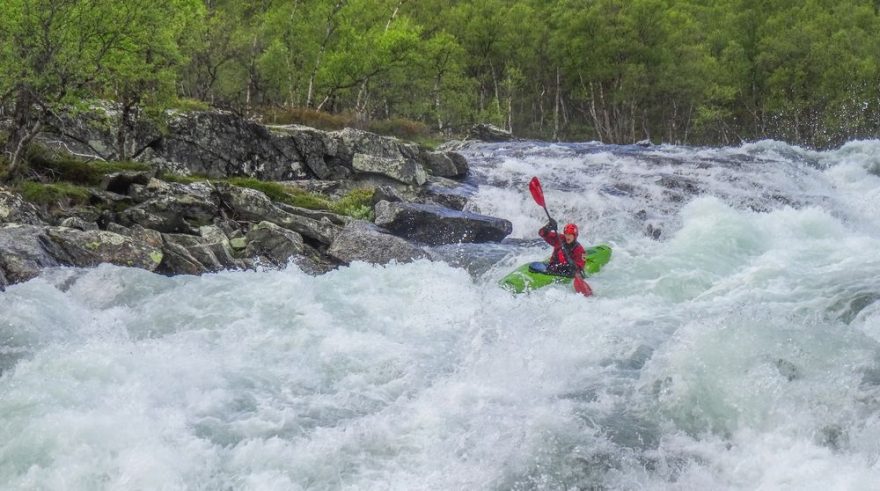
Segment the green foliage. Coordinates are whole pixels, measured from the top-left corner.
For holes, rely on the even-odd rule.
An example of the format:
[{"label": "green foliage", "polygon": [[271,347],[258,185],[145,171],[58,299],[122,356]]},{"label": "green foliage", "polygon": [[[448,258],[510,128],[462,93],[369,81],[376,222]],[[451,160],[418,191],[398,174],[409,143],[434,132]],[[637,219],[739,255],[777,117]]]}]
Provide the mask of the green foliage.
[{"label": "green foliage", "polygon": [[285,186],[274,182],[266,181],[262,181],[255,178],[245,177],[234,177],[226,180],[231,184],[241,187],[251,188],[262,192],[275,201],[287,202],[291,197]]},{"label": "green foliage", "polygon": [[340,199],[331,204],[330,210],[338,214],[345,215],[364,220],[372,221],[374,215],[372,201],[374,193],[374,189],[370,188],[358,188],[350,191]]},{"label": "green foliage", "polygon": [[[687,143],[734,143],[742,139],[775,138],[818,147],[836,145],[849,138],[880,136],[880,57],[880,16],[877,2],[862,0],[604,0],[547,2],[539,0],[471,0],[466,2],[435,0],[269,0],[262,2],[175,0],[136,3],[129,0],[2,0],[0,22],[0,103],[11,109],[40,107],[50,111],[85,98],[110,99],[121,108],[112,124],[121,129],[120,150],[137,114],[158,115],[164,107],[201,110],[208,103],[250,115],[259,112],[266,123],[297,123],[330,130],[353,126],[423,142],[439,134],[460,134],[474,122],[492,122],[521,136],[626,142],[643,139]],[[11,139],[26,141],[38,118],[18,120]]]}]

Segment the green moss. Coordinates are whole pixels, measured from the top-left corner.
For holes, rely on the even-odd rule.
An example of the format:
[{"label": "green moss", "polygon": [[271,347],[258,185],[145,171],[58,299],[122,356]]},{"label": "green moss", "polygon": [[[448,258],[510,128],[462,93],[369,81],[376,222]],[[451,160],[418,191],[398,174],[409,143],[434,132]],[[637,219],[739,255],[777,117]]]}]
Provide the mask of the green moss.
[{"label": "green moss", "polygon": [[274,182],[260,180],[255,178],[243,177],[228,178],[227,182],[236,186],[259,190],[265,194],[274,201],[288,202],[290,196],[284,186]]},{"label": "green moss", "polygon": [[54,181],[63,181],[71,183],[90,185],[98,185],[106,174],[123,171],[146,171],[152,168],[147,164],[132,162],[113,162],[93,161],[87,162],[64,156],[53,155],[46,151],[36,148],[31,148],[27,157],[32,170]]},{"label": "green moss", "polygon": [[87,203],[90,195],[89,190],[83,187],[68,183],[53,183],[47,184],[29,181],[23,181],[17,185],[17,189],[24,199],[32,203],[40,205],[50,205],[62,203],[69,205],[78,205]]},{"label": "green moss", "polygon": [[320,194],[310,193],[297,188],[269,181],[264,181],[254,178],[237,177],[226,180],[231,184],[260,191],[267,195],[271,200],[288,204],[297,207],[316,210],[329,210],[332,203]]}]

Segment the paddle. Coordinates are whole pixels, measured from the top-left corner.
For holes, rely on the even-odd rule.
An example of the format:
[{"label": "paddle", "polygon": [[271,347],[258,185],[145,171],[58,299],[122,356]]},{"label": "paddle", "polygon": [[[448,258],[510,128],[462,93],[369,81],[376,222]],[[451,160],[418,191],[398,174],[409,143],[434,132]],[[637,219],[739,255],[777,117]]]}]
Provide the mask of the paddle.
[{"label": "paddle", "polygon": [[[562,243],[561,234],[557,233],[557,239],[561,248],[569,265],[574,266],[574,274],[573,283],[575,291],[585,296],[592,296],[592,290],[583,278],[583,272],[577,268],[568,251]],[[537,177],[533,177],[529,183],[529,190],[535,202],[543,208],[549,220],[552,220],[547,209],[541,184]]]}]

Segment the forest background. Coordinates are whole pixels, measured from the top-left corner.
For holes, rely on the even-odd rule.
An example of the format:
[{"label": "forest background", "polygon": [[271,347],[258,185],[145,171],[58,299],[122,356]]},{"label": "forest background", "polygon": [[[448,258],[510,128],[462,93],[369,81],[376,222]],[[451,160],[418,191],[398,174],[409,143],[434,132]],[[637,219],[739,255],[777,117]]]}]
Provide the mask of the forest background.
[{"label": "forest background", "polygon": [[0,116],[8,122],[2,135],[6,162],[15,162],[44,123],[62,109],[97,100],[113,102],[119,110],[120,139],[139,116],[162,114],[168,107],[219,107],[271,123],[301,123],[319,127],[354,126],[404,137],[457,136],[473,123],[490,122],[524,138],[629,143],[647,139],[657,143],[723,145],[768,138],[815,148],[835,147],[850,139],[880,136],[880,2],[853,0],[231,0],[0,0]]}]

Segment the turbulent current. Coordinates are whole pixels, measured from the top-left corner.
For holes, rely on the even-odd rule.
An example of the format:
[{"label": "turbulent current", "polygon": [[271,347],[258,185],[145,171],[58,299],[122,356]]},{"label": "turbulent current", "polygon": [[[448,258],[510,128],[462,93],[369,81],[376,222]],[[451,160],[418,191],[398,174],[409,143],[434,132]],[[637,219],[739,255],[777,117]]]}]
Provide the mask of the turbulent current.
[{"label": "turbulent current", "polygon": [[[376,266],[358,263],[315,278],[297,270],[229,272],[201,276],[165,277],[127,268],[55,269],[0,294],[0,489],[326,490],[789,489],[878,489],[880,477],[880,141],[860,141],[832,151],[814,152],[772,141],[725,148],[609,146],[594,143],[552,144],[531,142],[471,144],[460,150],[472,166],[462,191],[471,195],[470,210],[511,220],[514,233],[501,244],[437,247],[432,261]],[[499,279],[518,264],[546,257],[550,249],[535,234],[547,218],[526,189],[532,175],[541,178],[549,212],[560,222],[578,222],[583,244],[608,243],[615,249],[611,263],[588,280],[596,296],[588,299],[561,285],[516,297],[496,287]]]}]

